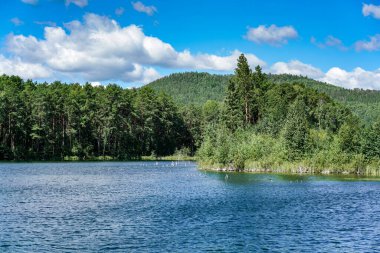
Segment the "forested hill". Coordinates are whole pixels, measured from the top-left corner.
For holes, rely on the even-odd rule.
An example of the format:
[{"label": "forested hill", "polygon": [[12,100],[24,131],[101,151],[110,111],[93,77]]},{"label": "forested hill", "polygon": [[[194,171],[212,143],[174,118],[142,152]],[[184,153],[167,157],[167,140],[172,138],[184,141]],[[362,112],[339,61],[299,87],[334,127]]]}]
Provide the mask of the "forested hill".
[{"label": "forested hill", "polygon": [[193,104],[202,105],[208,100],[222,101],[231,75],[218,75],[206,73],[190,72],[184,73],[176,73],[159,79],[147,85],[148,86],[158,91],[162,91],[172,96],[175,101],[181,104]]},{"label": "forested hill", "polygon": [[[175,101],[181,104],[191,104],[202,105],[208,100],[222,101],[231,75],[218,75],[206,73],[190,72],[185,73],[180,73],[172,74],[157,80],[147,85],[148,86],[158,91],[163,91],[172,96]],[[366,122],[373,122],[380,114],[380,91],[365,90],[357,89],[352,90],[339,87],[329,84],[321,82],[302,76],[298,76],[285,74],[279,75],[268,75],[268,81],[274,83],[302,83],[309,87],[313,88],[330,96],[334,99],[348,106],[352,111]]]}]

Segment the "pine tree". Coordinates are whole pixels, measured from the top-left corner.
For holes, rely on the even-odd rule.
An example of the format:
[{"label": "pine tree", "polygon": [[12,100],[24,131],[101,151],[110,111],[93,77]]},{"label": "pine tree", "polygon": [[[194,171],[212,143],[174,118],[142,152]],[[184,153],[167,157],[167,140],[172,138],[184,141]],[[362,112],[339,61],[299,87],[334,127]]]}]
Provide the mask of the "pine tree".
[{"label": "pine tree", "polygon": [[225,119],[224,120],[228,128],[233,131],[242,126],[243,126],[243,114],[240,106],[241,102],[239,96],[235,83],[231,80],[228,86],[227,93],[227,95],[225,99],[225,111],[224,115]]},{"label": "pine tree", "polygon": [[266,85],[266,76],[263,72],[262,74],[262,69],[259,65],[255,67],[255,72],[252,73],[253,77],[253,87],[251,103],[252,111],[252,119],[253,123],[257,123],[259,121],[264,105],[264,94],[267,88]]},{"label": "pine tree", "polygon": [[235,70],[235,76],[232,80],[232,82],[235,82],[236,92],[237,90],[238,98],[242,104],[244,120],[245,125],[251,124],[253,120],[252,115],[252,109],[253,87],[253,81],[252,70],[251,70],[246,57],[242,53],[238,59],[237,67]]},{"label": "pine tree", "polygon": [[258,122],[264,102],[263,97],[265,90],[266,76],[263,74],[260,66],[256,67],[254,73],[250,68],[247,58],[242,53],[238,59],[237,67],[235,70],[235,74],[230,80],[227,91],[227,95],[225,100],[227,117],[226,122],[228,127],[233,130],[237,129],[239,127],[246,127],[250,125],[255,124]]}]

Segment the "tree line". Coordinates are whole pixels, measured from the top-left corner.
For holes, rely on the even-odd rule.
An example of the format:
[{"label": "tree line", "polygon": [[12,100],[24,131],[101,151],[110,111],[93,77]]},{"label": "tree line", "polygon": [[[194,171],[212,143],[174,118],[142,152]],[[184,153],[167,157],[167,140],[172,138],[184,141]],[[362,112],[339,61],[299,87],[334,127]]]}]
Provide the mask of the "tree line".
[{"label": "tree line", "polygon": [[139,89],[124,89],[116,85],[94,87],[88,83],[84,85],[55,82],[38,84],[29,80],[24,82],[20,77],[2,75],[0,79],[0,160],[49,160],[105,158],[114,159],[137,159],[144,155],[164,156],[171,154],[176,150],[189,145],[191,141],[188,129],[178,108],[169,96],[146,87]]}]

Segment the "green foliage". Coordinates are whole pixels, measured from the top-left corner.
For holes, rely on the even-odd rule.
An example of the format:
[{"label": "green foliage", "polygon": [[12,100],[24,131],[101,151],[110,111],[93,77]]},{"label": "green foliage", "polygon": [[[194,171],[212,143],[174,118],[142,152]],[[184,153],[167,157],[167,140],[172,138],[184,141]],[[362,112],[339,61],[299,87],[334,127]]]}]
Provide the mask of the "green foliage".
[{"label": "green foliage", "polygon": [[175,101],[180,104],[185,105],[189,104],[202,105],[208,100],[222,101],[224,97],[224,93],[229,82],[231,75],[215,75],[207,73],[189,72],[185,73],[175,73],[157,80],[147,85],[157,91],[162,91],[172,96]]},{"label": "green foliage", "polygon": [[345,123],[344,123],[340,129],[338,135],[338,141],[340,149],[344,152],[351,153],[358,153],[360,150],[361,141],[360,130],[358,123],[354,121],[349,121]]},{"label": "green foliage", "polygon": [[76,84],[66,84],[59,82],[38,84],[30,81],[25,82],[18,77],[2,75],[0,79],[0,160],[20,160],[33,159],[37,160],[92,159],[99,157],[117,159],[130,159],[152,154],[163,156],[173,154],[176,150],[189,145],[189,129],[175,104],[170,97],[162,93],[158,93],[148,87],[136,90],[123,89],[116,85],[111,84],[105,87],[94,87],[89,84],[82,85]]},{"label": "green foliage", "polygon": [[221,168],[257,171],[328,173],[332,172],[380,175],[380,121],[376,121],[380,112],[380,91],[348,90],[312,80],[301,76],[263,74],[259,65],[252,72],[245,56],[241,55],[234,75],[226,76],[197,73],[174,74],[156,81],[140,89],[124,89],[116,85],[94,87],[90,85],[68,84],[59,82],[38,84],[31,81],[24,81],[17,76],[0,76],[0,160],[19,160],[34,159],[38,160],[131,159],[147,156],[153,159],[164,156],[181,157],[197,154],[201,164]]},{"label": "green foliage", "polygon": [[[223,110],[224,116],[218,124],[206,129],[203,133],[204,139],[198,153],[202,166],[233,169],[238,170],[261,171],[325,173],[346,173],[379,175],[380,171],[378,167],[380,156],[380,121],[368,127],[364,136],[362,132],[363,124],[347,107],[334,101],[327,95],[310,88],[309,79],[284,75],[274,77],[289,80],[307,80],[303,82],[279,83],[271,75],[269,79],[276,82],[267,81],[266,77],[261,75],[261,69],[257,67],[253,73],[242,56],[238,60],[238,67],[227,90]],[[316,87],[327,87],[329,92],[337,92],[341,89],[332,87],[325,84]]]},{"label": "green foliage", "polygon": [[239,128],[246,128],[257,123],[262,112],[264,103],[263,97],[265,90],[264,90],[266,78],[262,71],[260,66],[256,67],[254,73],[250,68],[247,60],[243,54],[238,59],[237,67],[235,70],[235,74],[230,80],[227,90],[227,94],[225,100],[225,112],[224,119],[227,126],[233,131]]},{"label": "green foliage", "polygon": [[238,90],[234,82],[230,81],[229,85],[228,86],[226,97],[224,103],[225,104],[224,108],[223,119],[227,127],[233,131],[237,130],[239,127],[243,125],[244,121],[244,117],[243,112],[241,109]]},{"label": "green foliage", "polygon": [[380,120],[378,120],[371,126],[365,131],[363,140],[362,141],[362,146],[364,155],[368,158],[375,158],[380,159]]},{"label": "green foliage", "polygon": [[289,159],[292,160],[299,158],[305,153],[308,140],[308,130],[309,132],[306,108],[306,104],[302,98],[298,98],[290,107],[289,111],[287,115],[285,123],[282,134],[282,138],[284,138],[285,144],[288,154]]},{"label": "green foliage", "polygon": [[[224,101],[225,93],[230,83],[231,75],[213,75],[206,73],[188,72],[190,73],[179,73],[170,75],[148,84],[148,86],[156,90],[164,92],[172,96],[175,101],[183,105],[192,104],[202,105],[208,100]],[[376,121],[380,114],[380,91],[372,90],[352,89],[346,89],[329,84],[313,80],[304,76],[300,76],[285,74],[278,75],[268,74],[263,84],[262,90],[266,90],[271,84],[276,84],[280,86],[286,83],[290,85],[295,84],[300,84],[325,94],[346,107],[367,124],[371,124],[372,122]],[[332,110],[339,110],[342,108],[329,108]],[[328,110],[326,112],[328,117]]]}]

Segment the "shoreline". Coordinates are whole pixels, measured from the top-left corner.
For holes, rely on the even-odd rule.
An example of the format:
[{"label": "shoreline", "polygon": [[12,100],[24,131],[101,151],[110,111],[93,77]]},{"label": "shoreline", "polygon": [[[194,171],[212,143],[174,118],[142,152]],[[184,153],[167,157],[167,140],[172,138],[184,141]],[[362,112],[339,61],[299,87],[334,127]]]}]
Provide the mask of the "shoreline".
[{"label": "shoreline", "polygon": [[108,162],[148,162],[169,161],[183,161],[196,162],[197,160],[193,157],[182,157],[174,156],[156,157],[144,156],[140,159],[127,159],[123,160],[115,159],[102,159],[98,158],[92,159],[81,159],[75,160],[76,159],[47,160],[0,160],[0,164],[11,163],[76,163],[97,162],[101,162],[99,163]]},{"label": "shoreline", "polygon": [[223,167],[221,166],[215,166],[207,164],[203,164],[194,157],[184,156],[172,156],[158,157],[144,156],[139,159],[122,160],[112,159],[101,159],[75,160],[24,160],[10,161],[4,160],[0,161],[0,164],[34,163],[88,163],[125,162],[176,162],[180,161],[187,162],[197,162],[197,169],[201,171],[221,173],[240,173],[263,174],[279,174],[313,176],[347,176],[380,178],[380,168],[376,170],[372,170],[367,168],[355,171],[340,169],[315,169],[303,166],[272,166],[275,168],[250,168],[238,169],[232,166]]},{"label": "shoreline", "polygon": [[238,169],[231,166],[229,167],[221,167],[205,166],[199,165],[198,169],[202,171],[214,172],[233,173],[241,173],[264,174],[282,174],[299,175],[330,176],[344,176],[367,177],[375,177],[380,179],[380,169],[374,172],[369,170],[364,173],[357,172],[346,170],[324,169],[315,169],[303,167],[281,168],[268,169],[260,168],[252,168]]}]

